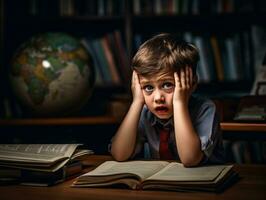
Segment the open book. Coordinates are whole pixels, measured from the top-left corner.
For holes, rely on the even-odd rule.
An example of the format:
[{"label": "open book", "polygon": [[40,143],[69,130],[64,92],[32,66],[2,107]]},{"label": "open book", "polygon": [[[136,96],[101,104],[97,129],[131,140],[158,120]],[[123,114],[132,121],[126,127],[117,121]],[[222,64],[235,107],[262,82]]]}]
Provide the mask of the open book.
[{"label": "open book", "polygon": [[185,168],[181,163],[162,161],[130,161],[126,162],[106,161],[95,169],[94,170],[80,176],[73,182],[72,187],[102,187],[123,185],[133,189],[155,189],[179,191],[201,190],[202,191],[218,191],[223,190],[233,177],[236,177],[236,173],[232,170],[234,166],[230,165],[216,165],[202,166],[190,168]]},{"label": "open book", "polygon": [[83,146],[80,144],[0,144],[0,180],[2,184],[6,182],[11,181],[22,182],[26,184],[41,185],[48,185],[63,181],[66,177],[82,171],[82,167],[81,158],[84,155],[92,154],[93,152],[87,149],[79,149]]}]

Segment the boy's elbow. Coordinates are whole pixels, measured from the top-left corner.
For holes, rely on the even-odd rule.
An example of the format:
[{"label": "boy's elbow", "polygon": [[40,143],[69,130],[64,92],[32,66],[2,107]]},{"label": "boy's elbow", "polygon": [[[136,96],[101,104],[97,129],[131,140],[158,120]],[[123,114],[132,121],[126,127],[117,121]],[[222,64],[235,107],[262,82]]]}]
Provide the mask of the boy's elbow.
[{"label": "boy's elbow", "polygon": [[128,159],[122,156],[116,155],[112,155],[115,160],[120,162],[125,161]]},{"label": "boy's elbow", "polygon": [[120,161],[125,161],[129,158],[124,155],[120,153],[115,152],[111,150],[111,154],[113,158],[117,161],[122,162]]},{"label": "boy's elbow", "polygon": [[199,156],[187,158],[182,159],[181,161],[183,165],[183,166],[188,168],[189,167],[194,167],[198,166],[203,158],[203,154],[202,152]]},{"label": "boy's elbow", "polygon": [[182,163],[184,167],[189,168],[190,167],[194,167],[198,165],[199,163],[200,162],[196,162],[184,161],[186,162],[183,161]]}]

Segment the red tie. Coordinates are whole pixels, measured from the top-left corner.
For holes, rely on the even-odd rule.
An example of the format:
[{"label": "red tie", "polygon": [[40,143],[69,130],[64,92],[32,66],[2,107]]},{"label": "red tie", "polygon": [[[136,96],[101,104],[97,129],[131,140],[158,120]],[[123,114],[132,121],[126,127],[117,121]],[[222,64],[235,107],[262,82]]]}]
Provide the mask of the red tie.
[{"label": "red tie", "polygon": [[170,136],[169,131],[165,129],[161,129],[160,132],[160,144],[159,149],[160,159],[165,160],[169,160],[173,159],[173,157],[168,147],[168,143],[169,137]]}]

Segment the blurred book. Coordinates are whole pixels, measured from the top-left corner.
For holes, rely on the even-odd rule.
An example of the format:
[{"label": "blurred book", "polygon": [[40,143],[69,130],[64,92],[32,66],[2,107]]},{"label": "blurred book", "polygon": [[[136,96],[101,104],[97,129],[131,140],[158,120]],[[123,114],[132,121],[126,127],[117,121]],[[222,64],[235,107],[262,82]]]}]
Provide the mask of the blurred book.
[{"label": "blurred book", "polygon": [[253,84],[252,91],[251,90],[251,95],[266,95],[266,64],[262,64],[260,68],[258,69],[255,80]]},{"label": "blurred book", "polygon": [[0,144],[0,183],[3,184],[17,183],[25,185],[46,186],[55,184],[63,181],[69,177],[73,175],[81,173],[82,169],[82,160],[83,156],[93,154],[93,150],[83,149],[81,144]]},{"label": "blurred book", "polygon": [[241,98],[237,111],[234,117],[234,120],[239,121],[245,121],[266,122],[266,96],[246,96]]}]

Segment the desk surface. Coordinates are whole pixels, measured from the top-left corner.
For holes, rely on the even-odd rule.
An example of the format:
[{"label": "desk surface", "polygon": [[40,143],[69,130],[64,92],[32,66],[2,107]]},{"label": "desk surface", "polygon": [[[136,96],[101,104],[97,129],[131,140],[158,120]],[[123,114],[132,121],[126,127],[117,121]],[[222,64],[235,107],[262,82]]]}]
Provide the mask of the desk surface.
[{"label": "desk surface", "polygon": [[[1,200],[19,199],[20,200],[34,200],[38,199],[53,200],[53,199],[60,200],[76,200],[89,199],[106,200],[113,199],[117,200],[144,199],[158,200],[179,199],[194,200],[198,199],[203,200],[211,200],[213,199],[218,200],[222,199],[231,200],[235,200],[239,199],[244,200],[251,199],[262,200],[266,200],[266,165],[236,165],[235,169],[240,175],[240,180],[222,193],[195,192],[191,193],[183,192],[153,191],[136,191],[127,189],[107,188],[71,188],[70,186],[74,179],[69,180],[57,185],[49,187],[35,187],[14,185],[10,186],[0,186],[0,194]],[[107,156],[102,156],[92,155],[88,157],[87,164],[91,164],[95,166],[111,158]]]}]

